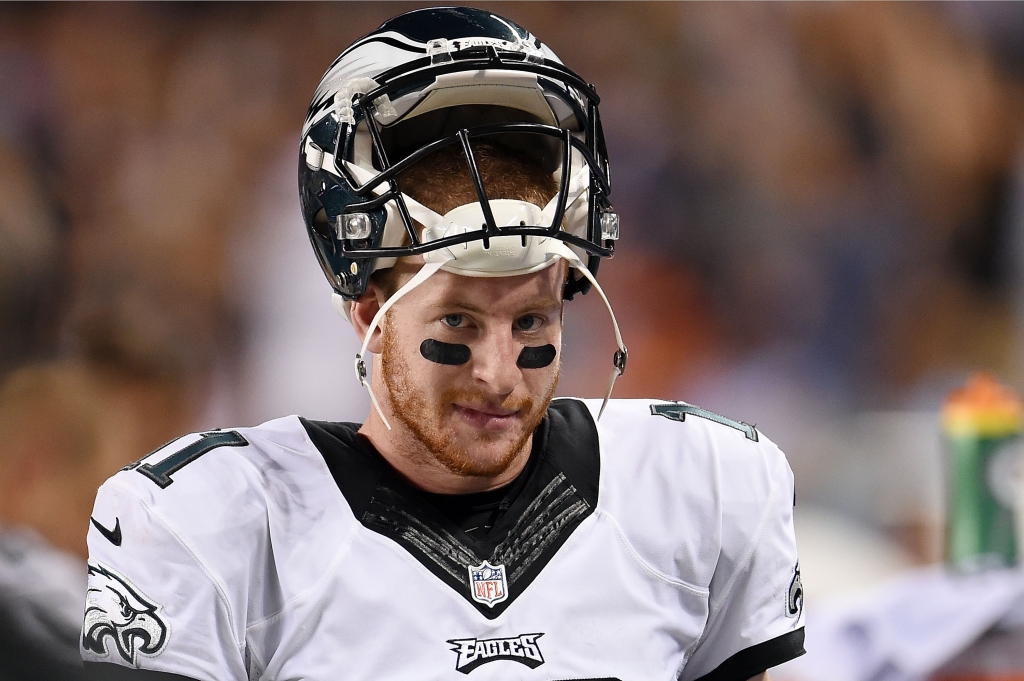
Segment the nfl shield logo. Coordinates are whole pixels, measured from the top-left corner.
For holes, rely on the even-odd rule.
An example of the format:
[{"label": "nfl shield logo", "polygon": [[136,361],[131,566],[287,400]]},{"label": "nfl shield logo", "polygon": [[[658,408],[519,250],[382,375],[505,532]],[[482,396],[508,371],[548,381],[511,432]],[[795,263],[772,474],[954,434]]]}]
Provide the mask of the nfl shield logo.
[{"label": "nfl shield logo", "polygon": [[507,584],[504,564],[495,566],[484,560],[480,566],[468,566],[470,581],[471,596],[475,601],[491,607],[507,599]]}]

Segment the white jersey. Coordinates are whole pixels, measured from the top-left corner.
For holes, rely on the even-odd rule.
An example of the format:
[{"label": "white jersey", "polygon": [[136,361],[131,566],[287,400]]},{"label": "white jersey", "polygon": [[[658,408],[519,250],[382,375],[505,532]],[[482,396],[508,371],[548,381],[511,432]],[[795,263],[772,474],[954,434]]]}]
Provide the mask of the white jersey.
[{"label": "white jersey", "polygon": [[802,592],[792,523],[793,479],[783,453],[755,429],[683,403],[614,399],[596,423],[600,401],[555,400],[540,428],[517,494],[484,538],[467,535],[399,477],[350,424],[326,424],[288,416],[256,427],[182,437],[112,477],[99,490],[89,540],[90,583],[82,642],[83,659],[176,674],[205,681],[260,679],[327,681],[529,680],[614,679],[626,681],[742,681],[803,652]]}]

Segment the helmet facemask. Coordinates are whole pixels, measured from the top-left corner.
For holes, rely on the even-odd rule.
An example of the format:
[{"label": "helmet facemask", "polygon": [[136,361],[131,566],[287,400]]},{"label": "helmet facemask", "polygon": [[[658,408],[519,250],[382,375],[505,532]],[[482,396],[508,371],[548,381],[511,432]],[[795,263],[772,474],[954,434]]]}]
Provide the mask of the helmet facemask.
[{"label": "helmet facemask", "polygon": [[[320,260],[337,293],[350,301],[364,292],[370,271],[392,265],[392,258],[416,255],[474,240],[488,241],[498,235],[557,238],[572,246],[595,274],[601,258],[613,255],[618,220],[607,197],[610,193],[607,160],[597,110],[598,99],[592,88],[558,62],[528,58],[524,52],[505,52],[489,46],[457,53],[449,62],[423,57],[386,72],[373,81],[351,82],[336,95],[333,110],[323,110],[304,137],[304,166],[315,175],[328,175],[320,182],[303,182],[306,186],[319,184],[311,232]],[[486,194],[472,157],[472,144],[485,139],[530,154],[559,181],[558,201],[549,209],[544,224],[499,225],[484,214],[483,229],[434,241],[422,240],[416,229],[414,211],[397,186],[400,173],[442,146],[457,145],[465,150],[467,167],[479,189],[479,202]],[[586,278],[572,278],[567,287],[567,298],[590,287]],[[568,199],[573,181],[584,184],[584,191]],[[503,92],[504,104],[493,104]]]},{"label": "helmet facemask", "polygon": [[[601,258],[613,255],[619,220],[608,199],[611,190],[607,158],[594,89],[559,62],[548,49],[517,27],[516,40],[478,38],[429,40],[421,58],[395,58],[394,49],[370,45],[375,41],[394,43],[392,31],[368,36],[347,51],[324,77],[307,119],[300,159],[300,191],[311,241],[335,293],[335,306],[346,315],[350,302],[364,293],[373,270],[391,267],[399,257],[422,256],[427,264],[381,307],[356,358],[357,376],[369,390],[363,358],[370,337],[389,307],[440,269],[467,276],[511,276],[537,271],[564,258],[578,274],[567,279],[565,299],[595,286],[607,306],[608,301],[594,279]],[[400,175],[444,146],[460,149],[477,199],[440,215],[400,191]],[[552,174],[559,189],[545,206],[509,199],[491,199],[481,176],[475,151],[483,141],[529,156],[534,164]],[[352,78],[361,61],[353,57],[358,48],[373,48],[399,64],[380,72]],[[612,314],[618,348],[609,388],[624,368],[626,352]],[[344,62],[351,51],[352,68]]]}]

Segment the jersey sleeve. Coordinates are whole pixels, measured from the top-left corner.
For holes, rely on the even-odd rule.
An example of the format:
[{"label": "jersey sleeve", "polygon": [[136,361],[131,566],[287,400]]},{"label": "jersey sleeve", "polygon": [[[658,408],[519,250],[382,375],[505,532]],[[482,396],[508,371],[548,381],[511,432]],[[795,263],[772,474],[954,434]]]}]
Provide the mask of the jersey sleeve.
[{"label": "jersey sleeve", "polygon": [[758,465],[747,462],[722,462],[720,475],[730,483],[722,485],[722,545],[717,567],[710,583],[709,616],[704,632],[681,675],[682,681],[744,681],[804,653],[803,596],[793,524],[794,489],[792,472],[782,453],[771,442],[763,442],[760,448],[764,457]]},{"label": "jersey sleeve", "polygon": [[246,680],[247,676],[244,660],[244,633],[237,634],[225,594],[179,533],[134,489],[123,481],[126,472],[109,480],[99,490],[88,537],[89,553],[89,578],[81,650],[85,663],[105,663],[178,675],[202,681]]}]

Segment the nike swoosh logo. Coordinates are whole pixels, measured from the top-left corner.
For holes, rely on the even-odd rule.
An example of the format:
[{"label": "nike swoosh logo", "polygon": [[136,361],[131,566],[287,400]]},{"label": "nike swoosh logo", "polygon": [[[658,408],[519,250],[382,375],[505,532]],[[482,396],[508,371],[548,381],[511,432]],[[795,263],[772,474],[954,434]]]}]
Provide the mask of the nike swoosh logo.
[{"label": "nike swoosh logo", "polygon": [[90,519],[92,523],[101,534],[113,544],[116,546],[120,546],[122,542],[122,535],[119,522],[119,518],[115,517],[115,526],[113,530],[109,530],[93,518]]}]

